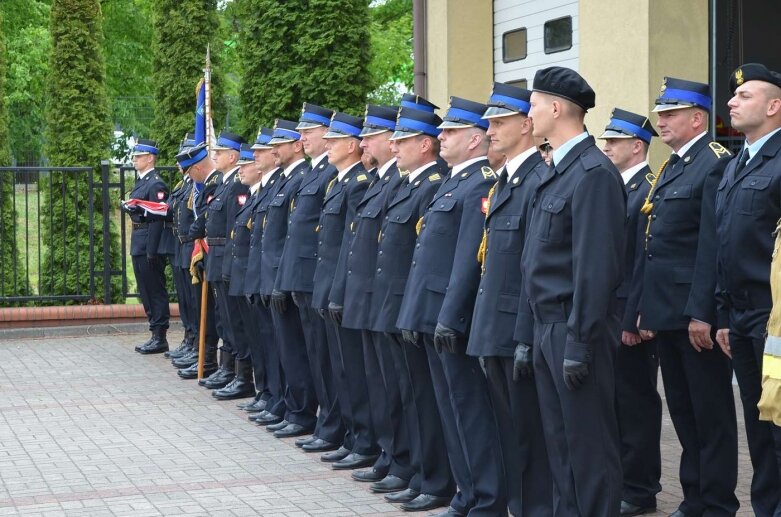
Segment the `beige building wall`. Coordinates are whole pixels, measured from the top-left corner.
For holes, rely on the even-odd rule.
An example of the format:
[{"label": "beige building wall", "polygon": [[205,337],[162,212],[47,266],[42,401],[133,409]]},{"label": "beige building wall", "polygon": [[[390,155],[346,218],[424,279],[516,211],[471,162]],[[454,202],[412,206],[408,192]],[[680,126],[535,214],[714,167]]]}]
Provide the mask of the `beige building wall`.
[{"label": "beige building wall", "polygon": [[493,0],[427,0],[426,12],[427,92],[425,96],[444,110],[451,95],[482,102],[486,101],[492,89],[493,79]]},{"label": "beige building wall", "polygon": [[[655,124],[656,116],[650,113],[661,86],[664,75],[704,82],[708,80],[709,37],[708,28],[708,0],[687,0],[683,16],[681,0],[580,0],[580,72],[596,92],[596,108],[590,111],[586,123],[591,133],[598,136],[607,123],[612,108],[618,107],[639,113],[647,113]],[[655,171],[671,152],[663,143],[655,140],[651,148],[650,165]]]}]

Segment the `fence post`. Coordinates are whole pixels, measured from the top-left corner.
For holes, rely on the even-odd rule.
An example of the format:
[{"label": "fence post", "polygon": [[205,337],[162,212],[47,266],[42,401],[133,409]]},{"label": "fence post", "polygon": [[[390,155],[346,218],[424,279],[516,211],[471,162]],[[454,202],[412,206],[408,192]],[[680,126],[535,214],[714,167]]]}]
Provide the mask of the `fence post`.
[{"label": "fence post", "polygon": [[111,286],[110,234],[110,219],[109,176],[109,168],[110,162],[102,159],[101,164],[102,219],[103,225],[103,238],[102,242],[103,258],[103,276],[104,304],[111,304],[112,299]]}]

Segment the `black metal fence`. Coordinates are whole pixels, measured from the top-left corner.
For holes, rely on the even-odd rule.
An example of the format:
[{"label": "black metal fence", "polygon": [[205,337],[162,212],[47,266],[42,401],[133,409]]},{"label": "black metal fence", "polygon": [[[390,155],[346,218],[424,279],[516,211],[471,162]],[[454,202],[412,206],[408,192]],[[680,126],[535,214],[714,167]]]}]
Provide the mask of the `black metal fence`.
[{"label": "black metal fence", "polygon": [[[52,303],[110,303],[138,296],[132,271],[128,271],[130,219],[119,209],[118,201],[126,198],[133,186],[135,175],[133,168],[103,162],[99,168],[87,167],[0,167],[0,306]],[[156,167],[171,188],[178,180],[178,169],[174,167]]]}]

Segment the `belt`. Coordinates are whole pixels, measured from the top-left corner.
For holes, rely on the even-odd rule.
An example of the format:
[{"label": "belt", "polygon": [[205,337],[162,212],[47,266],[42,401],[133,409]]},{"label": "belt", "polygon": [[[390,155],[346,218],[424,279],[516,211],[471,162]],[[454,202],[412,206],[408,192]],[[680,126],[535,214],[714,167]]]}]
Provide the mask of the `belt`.
[{"label": "belt", "polygon": [[226,243],[226,238],[224,237],[207,237],[206,240],[207,245],[212,246],[224,246]]},{"label": "belt", "polygon": [[573,305],[568,300],[567,302],[553,303],[547,303],[539,304],[531,302],[530,303],[531,308],[536,320],[538,320],[543,323],[550,323],[567,321]]},{"label": "belt", "polygon": [[139,229],[143,229],[148,227],[148,223],[133,223],[133,225],[132,227],[134,230]]},{"label": "belt", "polygon": [[191,242],[195,239],[192,238],[188,236],[190,235],[184,236],[180,236],[182,235],[178,236],[178,241],[179,239],[180,244],[183,244]]}]

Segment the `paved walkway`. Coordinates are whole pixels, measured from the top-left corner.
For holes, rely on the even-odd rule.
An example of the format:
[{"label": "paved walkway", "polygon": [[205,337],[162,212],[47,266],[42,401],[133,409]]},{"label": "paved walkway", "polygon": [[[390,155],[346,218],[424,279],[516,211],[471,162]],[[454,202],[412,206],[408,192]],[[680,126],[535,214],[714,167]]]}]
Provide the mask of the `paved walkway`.
[{"label": "paved walkway", "polygon": [[[0,344],[0,515],[137,516],[176,515],[232,515],[297,516],[400,515],[398,509],[349,478],[349,473],[334,472],[315,455],[307,455],[294,446],[293,440],[279,440],[249,421],[233,402],[218,402],[192,381],[181,381],[163,356],[139,356],[132,347],[147,337],[138,335],[28,340],[6,340]],[[676,479],[679,450],[669,418],[665,417],[663,444],[665,490],[659,497],[661,516],[676,508],[681,494]],[[750,471],[746,446],[741,447],[741,474],[739,493],[742,505],[741,514],[751,515],[747,502]],[[177,342],[181,335],[173,334],[170,341]],[[740,442],[745,445],[745,436],[741,428]]]}]

